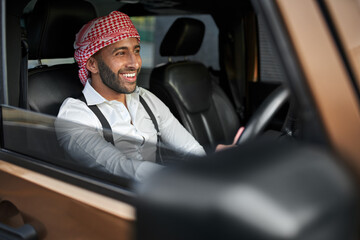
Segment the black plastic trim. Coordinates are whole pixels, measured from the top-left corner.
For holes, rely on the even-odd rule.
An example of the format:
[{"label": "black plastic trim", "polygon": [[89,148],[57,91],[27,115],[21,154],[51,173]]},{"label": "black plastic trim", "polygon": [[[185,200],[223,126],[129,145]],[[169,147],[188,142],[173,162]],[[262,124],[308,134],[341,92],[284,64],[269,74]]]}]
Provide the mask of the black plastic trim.
[{"label": "black plastic trim", "polygon": [[334,41],[340,55],[350,81],[357,96],[358,102],[360,105],[360,90],[358,85],[357,84],[356,78],[348,59],[346,56],[345,50],[342,43],[341,42],[340,38],[330,14],[329,10],[324,1],[325,0],[318,0],[315,2],[317,2],[322,13],[324,17],[331,35]]},{"label": "black plastic trim", "polygon": [[4,135],[3,128],[4,130],[3,125],[3,115],[2,106],[0,106],[0,148],[3,148],[4,144]]},{"label": "black plastic trim", "polygon": [[8,102],[8,94],[7,75],[6,48],[6,0],[0,0],[0,28],[1,26],[0,33],[0,104],[7,104]]},{"label": "black plastic trim", "polygon": [[34,227],[29,224],[25,224],[22,226],[18,228],[14,228],[1,223],[0,224],[0,237],[1,239],[12,240],[37,240],[38,238],[37,234],[34,228]]}]

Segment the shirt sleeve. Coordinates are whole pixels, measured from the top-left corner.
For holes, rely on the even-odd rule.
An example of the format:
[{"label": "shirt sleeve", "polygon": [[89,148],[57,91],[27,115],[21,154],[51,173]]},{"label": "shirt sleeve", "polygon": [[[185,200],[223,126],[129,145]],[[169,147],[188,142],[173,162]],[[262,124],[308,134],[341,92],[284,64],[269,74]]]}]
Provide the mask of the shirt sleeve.
[{"label": "shirt sleeve", "polygon": [[204,149],[196,140],[183,126],[174,116],[166,105],[152,93],[144,89],[142,89],[144,92],[144,97],[148,104],[152,104],[151,109],[155,109],[155,114],[158,121],[159,129],[161,136],[162,141],[169,146],[177,151],[187,154],[192,154],[200,156],[206,155]]},{"label": "shirt sleeve", "polygon": [[160,165],[150,162],[146,162],[138,160],[129,159],[114,146],[103,138],[101,124],[93,112],[80,100],[70,98],[70,99],[65,100],[59,111],[58,118],[55,123],[56,130],[59,143],[62,147],[71,157],[76,163],[86,167],[95,168],[103,168],[108,172],[126,178],[132,178],[136,180],[141,181],[156,171],[162,168]]}]

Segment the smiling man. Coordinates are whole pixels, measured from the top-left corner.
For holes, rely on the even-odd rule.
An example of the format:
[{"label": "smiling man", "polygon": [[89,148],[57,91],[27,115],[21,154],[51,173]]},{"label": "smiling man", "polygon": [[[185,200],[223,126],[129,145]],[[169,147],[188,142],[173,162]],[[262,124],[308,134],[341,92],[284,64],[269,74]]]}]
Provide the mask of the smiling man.
[{"label": "smiling man", "polygon": [[137,38],[126,38],[103,48],[88,60],[86,66],[87,70],[91,72],[91,83],[92,87],[106,99],[111,100],[116,100],[126,104],[125,94],[132,94],[136,89],[136,85],[137,75],[139,74],[141,66],[140,47],[139,42]]},{"label": "smiling man", "polygon": [[[72,158],[90,167],[99,167],[113,174],[138,180],[142,180],[160,166],[155,163],[159,153],[156,145],[161,135],[161,142],[173,149],[186,154],[205,155],[204,149],[199,144],[185,129],[158,98],[147,90],[137,86],[137,77],[140,71],[142,63],[140,55],[140,37],[136,29],[127,15],[120,12],[115,11],[106,16],[95,19],[86,24],[76,36],[75,46],[75,58],[80,68],[79,77],[84,86],[82,99],[67,98],[63,103],[58,114],[59,119],[70,120],[77,125],[57,121],[58,138],[61,145]],[[111,128],[110,136],[103,128]],[[84,126],[92,127],[86,130]]]}]

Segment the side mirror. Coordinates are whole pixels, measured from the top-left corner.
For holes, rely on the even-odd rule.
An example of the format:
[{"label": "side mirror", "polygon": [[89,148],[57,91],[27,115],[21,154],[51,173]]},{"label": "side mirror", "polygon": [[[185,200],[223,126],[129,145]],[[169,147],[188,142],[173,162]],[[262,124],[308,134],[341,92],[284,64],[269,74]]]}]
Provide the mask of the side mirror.
[{"label": "side mirror", "polygon": [[326,150],[282,141],[255,141],[236,148],[215,154],[175,169],[165,169],[139,188],[139,201],[137,211],[137,236],[139,240],[150,239],[252,239],[260,240],[277,239],[308,239],[325,240],[354,239],[356,231],[355,194],[352,183],[345,170],[340,166],[337,158]]}]

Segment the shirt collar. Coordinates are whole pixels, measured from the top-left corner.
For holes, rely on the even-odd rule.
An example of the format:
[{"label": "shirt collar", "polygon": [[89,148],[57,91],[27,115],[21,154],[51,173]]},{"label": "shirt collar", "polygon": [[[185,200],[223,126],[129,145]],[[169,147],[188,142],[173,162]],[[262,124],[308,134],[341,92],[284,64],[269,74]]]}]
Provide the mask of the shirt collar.
[{"label": "shirt collar", "polygon": [[[97,105],[106,102],[110,102],[100,95],[90,84],[91,80],[90,80],[88,81],[87,81],[84,88],[82,92],[83,92],[84,95],[88,105]],[[134,92],[130,94],[126,94],[126,99],[128,105],[130,102],[135,100],[136,102],[139,101],[139,88],[137,85],[136,88]]]}]

